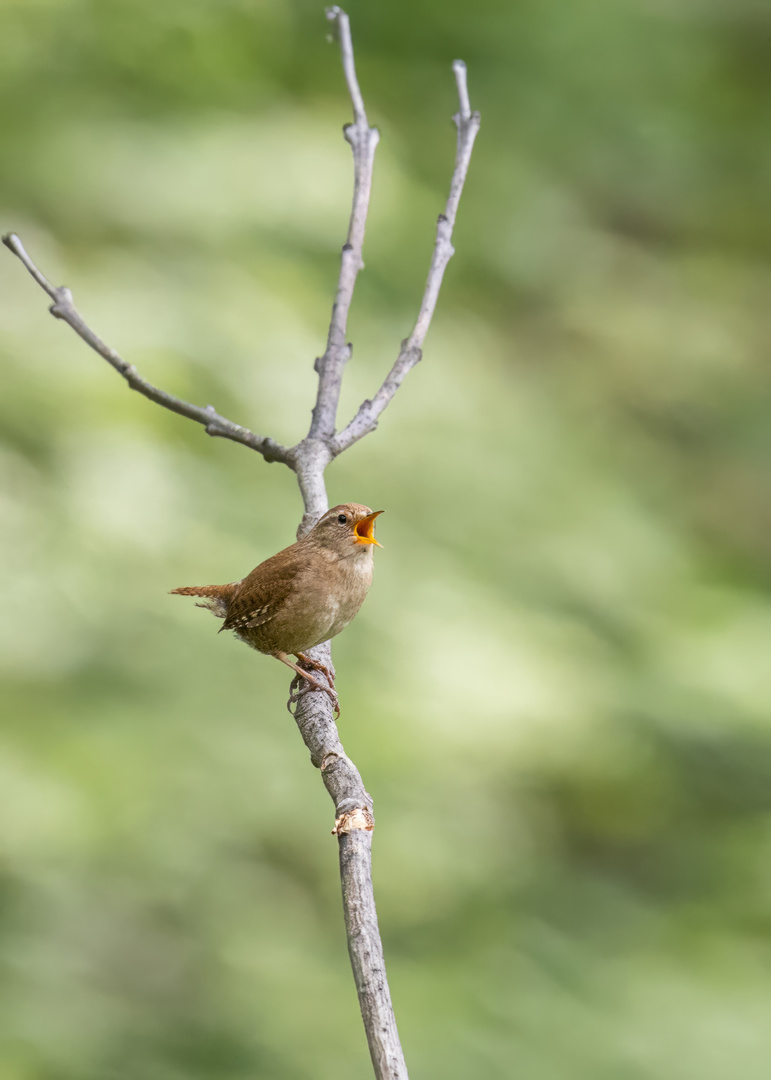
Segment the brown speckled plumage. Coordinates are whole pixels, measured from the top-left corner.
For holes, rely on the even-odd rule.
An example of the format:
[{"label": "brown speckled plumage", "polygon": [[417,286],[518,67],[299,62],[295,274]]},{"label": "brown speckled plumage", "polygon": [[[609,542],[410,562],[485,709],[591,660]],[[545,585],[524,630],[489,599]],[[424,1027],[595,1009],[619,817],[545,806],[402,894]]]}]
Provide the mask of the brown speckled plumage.
[{"label": "brown speckled plumage", "polygon": [[333,688],[324,687],[304,669],[288,659],[291,653],[309,668],[331,673],[303,655],[307,650],[339,634],[356,615],[371,585],[373,565],[374,522],[379,513],[359,504],[350,503],[337,506],[327,512],[305,537],[263,562],[241,581],[223,585],[176,588],[172,593],[200,597],[206,607],[223,620],[220,630],[233,630],[240,639],[262,653],[274,656],[290,666],[316,689],[324,689],[335,700]]}]

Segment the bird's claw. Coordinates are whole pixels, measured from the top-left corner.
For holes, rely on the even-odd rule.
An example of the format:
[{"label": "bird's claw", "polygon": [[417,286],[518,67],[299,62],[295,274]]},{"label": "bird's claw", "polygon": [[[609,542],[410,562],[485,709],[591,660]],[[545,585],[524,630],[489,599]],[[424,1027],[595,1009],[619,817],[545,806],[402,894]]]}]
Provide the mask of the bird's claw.
[{"label": "bird's claw", "polygon": [[339,719],[340,713],[339,701],[334,686],[334,681],[330,679],[331,685],[325,686],[316,680],[296,674],[290,685],[290,695],[286,706],[291,715],[295,715],[292,709],[306,693],[319,692],[325,693],[329,697],[335,712],[335,719]]},{"label": "bird's claw", "polygon": [[322,662],[315,659],[304,653],[297,653],[296,655],[300,665],[304,670],[311,671],[317,671],[323,674],[332,690],[335,690],[335,679],[334,670]]},{"label": "bird's claw", "polygon": [[292,706],[297,704],[302,696],[310,687],[306,680],[299,675],[296,674],[293,678],[290,685],[290,694],[287,703],[287,709],[290,714],[294,716]]}]

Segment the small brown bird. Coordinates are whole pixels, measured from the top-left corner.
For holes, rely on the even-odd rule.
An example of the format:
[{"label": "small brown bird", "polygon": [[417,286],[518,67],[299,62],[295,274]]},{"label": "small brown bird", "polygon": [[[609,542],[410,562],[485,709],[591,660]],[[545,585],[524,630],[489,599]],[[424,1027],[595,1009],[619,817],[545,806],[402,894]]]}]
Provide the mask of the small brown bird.
[{"label": "small brown bird", "polygon": [[[171,593],[204,598],[202,605],[224,620],[220,630],[233,630],[237,637],[260,652],[277,658],[296,672],[294,686],[304,679],[312,688],[328,694],[339,712],[332,674],[326,666],[305,655],[307,650],[339,634],[356,615],[371,585],[373,570],[373,545],[380,546],[374,535],[375,520],[383,511],[371,511],[367,506],[351,503],[336,506],[325,514],[305,537],[263,562],[242,580],[228,584],[172,589]],[[310,671],[322,671],[330,685],[324,687]],[[288,704],[298,700],[294,694]],[[299,664],[289,658],[293,653]]]}]

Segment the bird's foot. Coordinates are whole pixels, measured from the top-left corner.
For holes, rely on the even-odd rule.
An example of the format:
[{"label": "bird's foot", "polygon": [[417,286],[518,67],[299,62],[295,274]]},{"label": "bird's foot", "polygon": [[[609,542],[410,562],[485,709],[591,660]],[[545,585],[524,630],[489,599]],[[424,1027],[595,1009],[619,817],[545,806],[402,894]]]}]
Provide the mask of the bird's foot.
[{"label": "bird's foot", "polygon": [[335,690],[335,681],[334,670],[322,662],[315,659],[304,653],[295,653],[301,667],[308,671],[317,671],[322,673],[327,681],[331,689]]},{"label": "bird's foot", "polygon": [[[286,706],[292,715],[292,705],[296,705],[299,700],[305,693],[312,692],[325,693],[329,697],[335,711],[335,718],[339,717],[340,711],[338,698],[334,688],[334,679],[331,671],[324,665],[310,658],[304,654],[295,654],[301,664],[294,663],[287,654],[281,651],[277,651],[271,655],[294,670],[295,675],[290,686],[290,696]],[[326,684],[319,681],[307,668],[323,672],[327,680]]]},{"label": "bird's foot", "polygon": [[326,686],[304,672],[297,673],[290,684],[290,694],[287,704],[287,708],[291,715],[295,715],[291,706],[296,706],[300,699],[306,694],[312,692],[323,692],[329,697],[335,712],[335,719],[339,718],[340,710],[338,697],[333,686]]}]

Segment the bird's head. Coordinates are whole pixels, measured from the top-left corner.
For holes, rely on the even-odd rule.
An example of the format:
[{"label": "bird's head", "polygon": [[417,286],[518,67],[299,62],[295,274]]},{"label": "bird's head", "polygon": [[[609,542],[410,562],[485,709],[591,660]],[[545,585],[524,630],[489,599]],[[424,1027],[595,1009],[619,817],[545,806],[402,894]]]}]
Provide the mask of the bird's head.
[{"label": "bird's head", "polygon": [[313,543],[336,552],[340,557],[372,550],[370,545],[381,546],[375,538],[374,531],[375,520],[383,511],[371,511],[369,507],[359,504],[352,503],[335,506],[323,515],[308,535],[307,539]]}]

